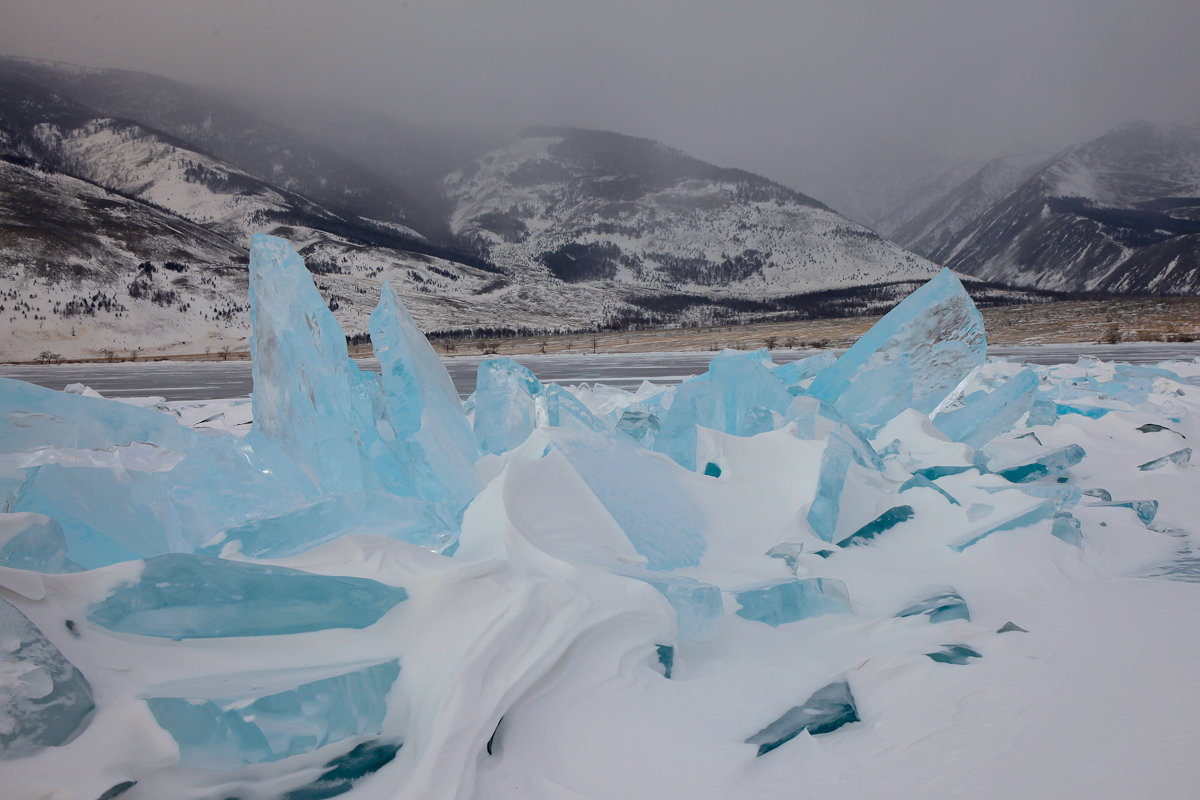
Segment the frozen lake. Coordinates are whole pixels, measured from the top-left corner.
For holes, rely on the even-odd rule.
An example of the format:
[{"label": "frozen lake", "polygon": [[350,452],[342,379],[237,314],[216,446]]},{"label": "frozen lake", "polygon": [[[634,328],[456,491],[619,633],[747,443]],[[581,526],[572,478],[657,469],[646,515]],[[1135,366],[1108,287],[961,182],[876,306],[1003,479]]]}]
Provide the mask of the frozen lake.
[{"label": "frozen lake", "polygon": [[[194,400],[246,396],[251,390],[251,362],[163,362],[0,366],[0,376],[15,378],[58,390],[71,383],[83,383],[108,396],[162,396],[169,400]],[[644,380],[672,385],[707,370],[712,351],[603,354],[520,355],[514,359],[530,368],[543,381],[569,385],[597,382],[633,390]],[[989,347],[989,356],[1046,365],[1073,362],[1080,356],[1134,363],[1155,363],[1163,360],[1200,358],[1200,343],[1129,343],[1114,345],[1074,343],[1023,347]],[[473,392],[478,364],[485,356],[459,356],[442,358],[458,391],[464,397]],[[776,363],[785,363],[818,351],[777,350],[771,353]],[[379,363],[371,358],[359,361],[363,368],[379,371]]]}]

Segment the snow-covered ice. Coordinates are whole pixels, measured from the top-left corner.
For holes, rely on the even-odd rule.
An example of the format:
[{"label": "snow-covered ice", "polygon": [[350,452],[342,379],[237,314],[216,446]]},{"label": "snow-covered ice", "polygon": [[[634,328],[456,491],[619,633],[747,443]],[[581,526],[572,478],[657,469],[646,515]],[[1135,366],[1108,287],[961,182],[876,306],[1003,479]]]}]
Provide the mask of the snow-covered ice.
[{"label": "snow-covered ice", "polygon": [[397,298],[386,286],[370,329],[383,374],[360,370],[298,256],[280,239],[256,237],[251,260],[256,359],[253,401],[115,403],[78,387],[62,393],[0,379],[0,791],[6,799],[411,798],[613,798],[1194,796],[1200,661],[1200,530],[1191,441],[1200,434],[1200,362],[1130,366],[1088,359],[1045,367],[986,359],[979,315],[949,272],[915,293],[838,360],[826,354],[777,367],[766,352],[717,354],[708,372],[677,386],[556,386],[508,359],[481,362],[477,392],[464,404]]}]

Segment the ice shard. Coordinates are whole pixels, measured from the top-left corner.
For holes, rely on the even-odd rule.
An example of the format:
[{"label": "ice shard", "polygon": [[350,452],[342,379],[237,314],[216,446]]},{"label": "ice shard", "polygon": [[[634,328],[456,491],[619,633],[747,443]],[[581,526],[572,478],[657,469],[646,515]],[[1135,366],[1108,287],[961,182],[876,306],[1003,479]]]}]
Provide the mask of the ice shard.
[{"label": "ice shard", "polygon": [[1080,463],[1086,455],[1086,451],[1080,445],[1069,445],[1041,455],[1030,461],[1012,466],[1001,467],[988,460],[988,467],[994,472],[1012,483],[1025,483],[1048,477],[1053,478],[1064,478],[1069,468]]},{"label": "ice shard", "polygon": [[892,507],[870,522],[860,528],[855,533],[836,543],[840,547],[867,544],[878,535],[905,521],[912,519],[915,513],[912,506],[905,505]]},{"label": "ice shard", "polygon": [[691,642],[708,641],[715,637],[719,624],[724,613],[724,604],[722,592],[717,586],[683,576],[645,570],[617,569],[616,573],[645,582],[661,593],[675,611],[677,623],[677,637],[679,641]]},{"label": "ice shard", "polygon": [[67,542],[61,526],[48,516],[32,513],[0,513],[0,566],[29,570],[46,573],[75,572],[79,568],[66,558]]},{"label": "ice shard", "polygon": [[1190,461],[1192,454],[1192,448],[1183,448],[1156,459],[1143,463],[1137,468],[1142,471],[1148,471],[1158,469],[1170,464],[1181,466],[1187,465]]},{"label": "ice shard", "polygon": [[746,739],[744,743],[758,745],[757,756],[762,756],[794,738],[802,732],[807,731],[812,735],[818,735],[834,731],[847,724],[859,721],[855,701],[848,684],[844,681],[838,681],[821,688],[808,698],[803,705],[791,708],[785,714],[757,733]]},{"label": "ice shard", "polygon": [[272,236],[254,235],[250,255],[250,311],[253,328],[250,347],[253,364],[253,428],[245,441],[252,446],[262,438],[275,442],[297,462],[322,494],[339,494],[371,487],[364,477],[359,451],[359,439],[353,423],[355,416],[351,371],[358,369],[349,358],[344,333],[317,290],[301,258],[286,241]]},{"label": "ice shard", "polygon": [[5,600],[0,599],[0,760],[18,759],[33,755],[46,748],[65,744],[85,725],[94,707],[92,688],[84,677],[21,611]]},{"label": "ice shard", "polygon": [[816,376],[822,371],[835,363],[837,359],[831,352],[825,351],[817,354],[777,366],[774,371],[774,375],[788,390],[792,394],[798,394],[802,391],[801,386],[803,382]]},{"label": "ice shard", "polygon": [[464,413],[457,393],[444,365],[386,281],[378,305],[371,316],[369,328],[375,356],[380,361],[383,395],[391,430],[404,454],[415,496],[431,502],[444,504],[457,511],[465,507],[479,490],[473,466],[480,456],[480,450]]},{"label": "ice shard", "polygon": [[763,427],[763,416],[770,420],[770,412],[783,414],[794,399],[770,367],[770,356],[766,350],[745,353],[726,350],[711,360],[708,375],[717,396],[721,412],[720,425],[717,429],[727,434],[752,435],[774,426]]},{"label": "ice shard", "polygon": [[366,628],[407,597],[406,590],[363,578],[319,575],[288,568],[222,560],[194,555],[170,554],[147,560],[138,579],[119,584],[110,596],[88,608],[88,620],[112,631],[175,639],[276,635],[308,632],[332,628]]},{"label": "ice shard", "polygon": [[529,369],[508,358],[498,358],[481,362],[478,368],[476,389],[474,395],[474,434],[484,453],[500,454],[515,448],[525,440],[537,425],[537,403],[543,392],[542,384]]},{"label": "ice shard", "polygon": [[649,412],[625,409],[621,414],[614,429],[628,435],[641,445],[648,448],[652,448],[662,424],[659,417]]},{"label": "ice shard", "polygon": [[935,427],[949,438],[977,449],[982,447],[997,436],[1012,428],[1031,408],[1039,383],[1036,373],[1029,369],[1024,369],[990,392],[976,392],[964,398],[965,406],[936,415],[933,421]]},{"label": "ice shard", "polygon": [[1078,547],[1082,547],[1081,521],[1068,512],[1057,512],[1053,520],[1051,534],[1065,543]]},{"label": "ice shard", "polygon": [[854,425],[879,426],[910,406],[924,413],[932,412],[961,381],[984,361],[985,343],[983,319],[956,277],[946,269],[896,306],[828,368],[817,374],[807,393],[833,405],[846,420]]},{"label": "ice shard", "polygon": [[932,660],[936,662],[957,665],[967,665],[969,658],[982,658],[981,654],[972,648],[959,644],[944,645],[942,650],[925,654]]},{"label": "ice shard", "polygon": [[621,528],[639,554],[646,557],[648,569],[662,571],[697,566],[705,550],[709,524],[707,519],[687,498],[680,484],[680,471],[664,460],[642,450],[625,437],[562,439],[557,444],[568,461]]},{"label": "ice shard", "polygon": [[217,770],[232,770],[244,765],[269,762],[312,751],[353,736],[379,735],[387,708],[386,698],[400,672],[399,662],[393,660],[309,682],[285,690],[262,695],[223,697],[149,697],[146,702],[159,725],[169,732],[179,746],[181,766]]},{"label": "ice shard", "polygon": [[782,579],[781,580],[735,592],[735,599],[739,603],[738,616],[775,627],[787,623],[832,613],[845,613],[850,611],[850,600],[845,584],[839,580],[828,578]]},{"label": "ice shard", "polygon": [[948,589],[929,596],[907,607],[896,614],[898,618],[923,615],[927,616],[931,623],[941,623],[956,619],[970,621],[970,615],[968,605],[958,592],[952,589]]},{"label": "ice shard", "polygon": [[401,497],[384,492],[355,492],[322,499],[280,515],[261,519],[228,529],[206,545],[196,550],[196,554],[216,557],[285,558],[349,534],[369,534],[404,541],[435,552],[445,552],[457,539],[457,522],[447,507],[411,497]]},{"label": "ice shard", "polygon": [[594,415],[583,403],[567,390],[557,384],[551,383],[544,386],[547,424],[552,427],[557,427],[580,432],[604,432],[610,428]]},{"label": "ice shard", "polygon": [[654,443],[654,449],[669,456],[679,465],[690,470],[696,470],[697,425],[719,430],[722,417],[718,394],[710,381],[703,375],[685,382],[676,389],[671,405],[664,418]]},{"label": "ice shard", "polygon": [[321,774],[313,782],[282,795],[279,800],[323,800],[347,793],[359,781],[393,761],[402,746],[401,742],[372,740],[358,745],[348,753],[326,763]]}]

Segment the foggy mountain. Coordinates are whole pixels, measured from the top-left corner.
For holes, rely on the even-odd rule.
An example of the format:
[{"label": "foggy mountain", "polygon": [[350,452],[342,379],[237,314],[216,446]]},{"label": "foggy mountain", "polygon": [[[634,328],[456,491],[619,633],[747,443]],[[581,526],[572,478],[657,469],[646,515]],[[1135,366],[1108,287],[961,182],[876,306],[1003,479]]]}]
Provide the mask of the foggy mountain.
[{"label": "foggy mountain", "polygon": [[[389,279],[428,331],[578,330],[635,324],[704,323],[856,312],[890,302],[937,268],[829,210],[817,201],[745,171],[715,167],[655,142],[600,131],[536,130],[448,175],[438,190],[416,194],[325,146],[206,92],[152,76],[5,58],[0,61],[0,151],[6,183],[0,256],[0,290],[29,306],[2,316],[14,346],[91,354],[106,350],[218,348],[245,340],[245,246],[254,231],[284,236],[301,250],[324,295],[348,332],[362,333],[382,280]],[[63,341],[63,332],[87,322],[88,340]],[[455,146],[430,154],[429,164],[443,163]],[[370,134],[378,142],[397,126]]]},{"label": "foggy mountain", "polygon": [[[948,194],[927,220],[916,220],[896,236],[916,248],[928,248],[932,260],[982,279],[1052,290],[1166,294],[1189,294],[1200,291],[1200,127],[1138,123],[1125,124],[1089,142],[1066,149],[942,243],[936,222],[970,210],[955,200],[982,194],[966,184]],[[968,183],[981,184],[984,176],[977,174]],[[940,229],[949,234],[958,223]]]}]

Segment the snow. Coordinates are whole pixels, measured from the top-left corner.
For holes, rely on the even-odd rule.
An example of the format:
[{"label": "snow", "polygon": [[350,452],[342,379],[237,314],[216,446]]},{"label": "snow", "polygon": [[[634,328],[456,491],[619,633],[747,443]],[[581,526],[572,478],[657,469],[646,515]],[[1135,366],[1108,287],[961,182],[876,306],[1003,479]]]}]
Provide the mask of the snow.
[{"label": "snow", "polygon": [[[1090,359],[1048,366],[947,361],[936,391],[902,393],[903,379],[877,390],[923,404],[859,426],[807,393],[830,364],[778,369],[765,353],[723,354],[688,388],[644,386],[637,392],[526,381],[518,364],[480,365],[498,373],[460,410],[452,405],[443,368],[410,337],[402,311],[385,296],[375,335],[391,334],[393,387],[367,381],[331,340],[294,257],[276,241],[261,241],[254,264],[256,288],[257,351],[277,358],[256,372],[255,435],[243,438],[248,403],[226,400],[134,405],[0,381],[0,594],[27,621],[0,626],[0,645],[11,653],[36,637],[39,654],[0,671],[0,721],[23,714],[19,746],[0,738],[0,778],[6,798],[244,798],[568,798],[947,797],[1191,797],[1200,778],[1194,750],[1200,594],[1195,468],[1184,452],[1200,431],[1200,361],[1133,367]],[[459,514],[441,504],[436,483],[404,496],[374,484],[394,454],[462,445],[420,434],[427,420],[479,435],[507,425],[473,466],[479,489]],[[87,681],[72,714],[38,711],[27,667]],[[663,433],[691,429],[689,464],[655,450]],[[328,418],[324,401],[366,386],[369,403]],[[971,326],[931,326],[925,333],[948,344],[973,341]],[[397,435],[369,436],[364,408]],[[320,434],[354,446],[314,451]],[[975,408],[980,425],[944,424]],[[406,537],[407,523],[425,524],[429,538]],[[149,447],[177,454],[177,464],[149,457]],[[684,415],[655,434],[650,419]],[[837,510],[836,518],[811,513],[821,500]],[[1070,406],[1104,408],[1098,416],[1062,410]],[[956,442],[941,427],[971,431]],[[1006,413],[1031,392],[1028,410]]]}]

